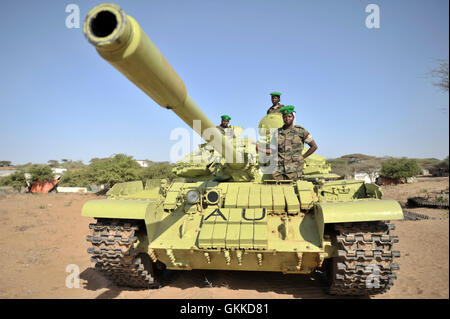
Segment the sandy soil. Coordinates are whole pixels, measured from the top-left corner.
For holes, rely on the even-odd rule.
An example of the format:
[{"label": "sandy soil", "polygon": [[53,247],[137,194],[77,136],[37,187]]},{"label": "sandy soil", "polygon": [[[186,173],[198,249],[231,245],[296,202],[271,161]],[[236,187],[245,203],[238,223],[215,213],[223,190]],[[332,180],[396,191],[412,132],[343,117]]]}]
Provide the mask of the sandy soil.
[{"label": "sandy soil", "polygon": [[[100,198],[94,195],[74,194],[48,194],[44,195],[22,194],[0,194],[0,252],[3,264],[0,270],[0,298],[226,298],[333,298],[324,293],[323,283],[317,275],[285,275],[274,273],[240,272],[214,271],[168,272],[164,287],[157,290],[137,290],[117,288],[94,269],[86,251],[90,244],[85,239],[88,232],[88,224],[94,220],[80,216],[81,208],[85,201]],[[401,238],[396,247],[402,254],[398,261],[400,269],[396,283],[390,291],[374,298],[449,298],[449,226],[448,211],[419,208],[408,210],[428,215],[435,219],[418,221],[397,221],[395,233]],[[418,183],[383,187],[385,198],[399,200],[402,204],[406,203],[407,197],[421,195],[430,192],[437,193],[448,188],[449,178],[420,179]],[[68,265],[77,265],[80,272],[80,288],[66,288],[66,278],[73,270],[66,272]]]}]

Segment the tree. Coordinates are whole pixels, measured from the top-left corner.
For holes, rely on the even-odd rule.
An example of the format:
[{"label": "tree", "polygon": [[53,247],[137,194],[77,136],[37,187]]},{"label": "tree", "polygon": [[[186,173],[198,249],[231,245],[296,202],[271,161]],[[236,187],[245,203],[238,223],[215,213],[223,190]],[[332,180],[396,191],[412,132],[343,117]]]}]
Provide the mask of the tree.
[{"label": "tree", "polygon": [[[62,177],[60,184],[62,186],[72,186],[87,187],[92,184],[102,185],[103,183],[108,188],[112,187],[116,183],[139,180],[145,182],[149,179],[158,179],[165,178],[172,181],[176,176],[172,171],[173,165],[166,163],[160,163],[152,162],[152,166],[145,168],[140,167],[138,163],[134,160],[132,156],[128,156],[124,154],[118,154],[109,158],[94,158],[90,160],[90,164],[86,167],[83,163],[84,168],[65,172]],[[67,165],[76,162],[68,161]],[[64,163],[62,167],[66,167]]]},{"label": "tree", "polygon": [[104,184],[108,188],[112,187],[115,183],[137,180],[139,179],[139,173],[140,167],[138,163],[134,160],[132,156],[128,156],[124,154],[116,154],[114,157],[110,158],[91,160],[91,164],[87,168],[88,179],[96,184]]},{"label": "tree", "polygon": [[153,165],[146,168],[142,168],[140,174],[140,179],[145,182],[146,182],[147,179],[160,179],[164,178],[169,180],[170,181],[171,181],[177,177],[172,171],[173,166],[168,164],[155,164],[157,165]]},{"label": "tree", "polygon": [[336,158],[338,159],[327,159],[327,163],[331,165],[331,172],[335,174],[337,174],[343,177],[348,176],[353,174],[352,168],[348,165],[348,160],[340,158]]},{"label": "tree", "polygon": [[59,184],[60,186],[77,187],[87,187],[91,184],[93,183],[88,174],[87,169],[81,169],[83,170],[71,171],[66,171],[62,176],[61,181]]},{"label": "tree", "polygon": [[0,185],[11,186],[18,191],[23,187],[27,186],[25,175],[25,173],[31,173],[31,178],[30,182],[31,184],[35,182],[40,181],[54,180],[54,174],[49,166],[44,165],[35,164],[26,169],[21,169],[7,176],[0,179]]},{"label": "tree", "polygon": [[404,178],[413,177],[417,176],[420,172],[420,168],[416,160],[412,159],[403,158],[399,159],[393,159],[389,159],[382,162],[382,168],[381,166],[380,176],[383,177],[396,179],[397,178]]},{"label": "tree", "polygon": [[368,160],[374,159],[376,157],[363,154],[362,154],[356,153],[358,154],[350,154],[342,156],[341,155],[341,159],[344,159],[348,161],[348,163],[359,163]]},{"label": "tree", "polygon": [[432,83],[446,93],[449,89],[449,62],[443,59],[438,59],[439,65],[436,69],[434,69],[430,72],[430,76],[435,79],[437,81]]},{"label": "tree", "polygon": [[66,170],[79,169],[84,168],[86,165],[81,161],[75,161],[69,160],[65,159],[67,160],[61,160],[64,162],[59,166],[68,169]]},{"label": "tree", "polygon": [[380,170],[381,166],[381,164],[379,160],[375,158],[374,158],[363,161],[364,162],[359,162],[354,164],[354,170],[356,171],[365,173],[369,175],[372,175]]},{"label": "tree", "polygon": [[449,157],[448,155],[445,159],[434,165],[433,170],[441,174],[449,173]]},{"label": "tree", "polygon": [[441,162],[439,159],[433,158],[426,158],[424,159],[416,159],[420,167],[425,170],[430,170],[434,168],[436,164],[440,163]]},{"label": "tree", "polygon": [[3,186],[10,186],[14,188],[15,190],[20,191],[22,187],[26,187],[27,186],[26,181],[24,174],[25,173],[23,170],[19,170],[5,177],[0,178],[0,185]]},{"label": "tree", "polygon": [[0,167],[2,167],[7,166],[5,167],[11,166],[11,161],[0,161]]},{"label": "tree", "polygon": [[330,172],[337,174],[341,176],[350,176],[357,172],[362,172],[367,174],[372,177],[378,172],[381,166],[381,159],[376,157],[362,154],[348,154],[336,159],[328,159],[327,162],[331,165],[332,171]]},{"label": "tree", "polygon": [[31,179],[31,183],[33,183],[37,181],[41,181],[54,180],[54,175],[50,166],[46,165],[34,164],[26,171],[32,175]]},{"label": "tree", "polygon": [[50,167],[54,168],[59,166],[59,162],[56,160],[50,160],[47,162]]}]

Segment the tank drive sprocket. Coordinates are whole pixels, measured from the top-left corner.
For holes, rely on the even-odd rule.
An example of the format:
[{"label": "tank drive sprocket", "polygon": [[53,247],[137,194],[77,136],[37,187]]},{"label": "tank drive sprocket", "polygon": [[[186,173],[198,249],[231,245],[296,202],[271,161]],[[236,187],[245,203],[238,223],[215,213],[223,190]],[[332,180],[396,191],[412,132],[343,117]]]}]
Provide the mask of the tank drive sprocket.
[{"label": "tank drive sprocket", "polygon": [[338,256],[328,260],[327,267],[327,275],[329,282],[329,293],[335,295],[364,296],[383,293],[391,287],[397,277],[394,271],[399,269],[399,265],[393,262],[394,258],[399,257],[401,252],[392,250],[393,244],[398,242],[398,237],[390,234],[391,230],[395,229],[395,225],[382,222],[364,222],[362,223],[347,223],[334,225],[335,234],[334,239],[338,248]]},{"label": "tank drive sprocket", "polygon": [[151,261],[150,257],[144,253],[138,253],[133,246],[137,241],[139,232],[145,230],[145,225],[134,222],[120,220],[102,219],[98,219],[97,223],[93,223],[89,225],[91,232],[87,237],[87,241],[92,242],[92,247],[88,249],[88,253],[92,254],[91,261],[95,263],[95,267],[119,286],[126,286],[134,288],[157,288],[160,284],[156,278],[159,271],[157,265]]}]

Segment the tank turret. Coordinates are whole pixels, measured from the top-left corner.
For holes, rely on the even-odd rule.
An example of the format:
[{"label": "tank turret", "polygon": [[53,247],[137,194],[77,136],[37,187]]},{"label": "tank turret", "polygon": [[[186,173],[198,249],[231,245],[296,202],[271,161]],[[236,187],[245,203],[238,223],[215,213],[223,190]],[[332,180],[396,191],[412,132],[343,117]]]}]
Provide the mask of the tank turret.
[{"label": "tank turret", "polygon": [[[102,4],[89,11],[83,26],[83,31],[87,39],[96,49],[100,56],[107,61],[141,89],[159,105],[172,111],[204,139],[209,143],[201,145],[198,151],[190,154],[178,163],[174,170],[177,175],[187,178],[201,180],[209,179],[239,181],[261,181],[263,175],[260,171],[259,157],[253,146],[251,139],[231,139],[222,135],[211,121],[196,104],[188,94],[184,83],[164,57],[132,17],[126,15],[120,7],[114,4]],[[259,128],[262,141],[267,140],[270,130],[281,126],[283,122],[279,114],[268,114],[260,121]],[[317,155],[305,161],[305,177],[311,172],[324,176],[335,177],[328,174],[331,169],[325,165],[325,158],[318,161]]]}]

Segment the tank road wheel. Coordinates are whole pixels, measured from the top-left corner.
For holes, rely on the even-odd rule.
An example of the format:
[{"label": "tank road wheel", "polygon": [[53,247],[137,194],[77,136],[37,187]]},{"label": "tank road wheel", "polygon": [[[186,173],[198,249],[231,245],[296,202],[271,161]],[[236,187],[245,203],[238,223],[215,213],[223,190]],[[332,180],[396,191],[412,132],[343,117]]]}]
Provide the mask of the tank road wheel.
[{"label": "tank road wheel", "polygon": [[92,242],[92,247],[88,249],[88,253],[92,254],[91,261],[96,262],[95,267],[108,277],[115,283],[120,286],[126,286],[134,288],[155,288],[159,287],[158,279],[163,267],[154,263],[146,253],[138,253],[134,250],[133,245],[138,239],[137,234],[141,231],[145,231],[145,226],[141,223],[133,221],[128,221],[105,219],[98,219],[96,224],[90,224],[91,234],[87,236],[87,241]]},{"label": "tank road wheel", "polygon": [[390,235],[390,231],[396,227],[382,222],[362,222],[360,223],[352,223],[338,224],[334,225],[335,234],[334,237],[334,243],[338,248],[338,257],[327,260],[327,275],[329,283],[328,292],[333,295],[365,296],[383,293],[389,289],[393,284],[396,277],[394,271],[399,269],[398,264],[393,263],[393,259],[400,256],[400,252],[392,250],[393,244],[398,242],[398,237]]}]

